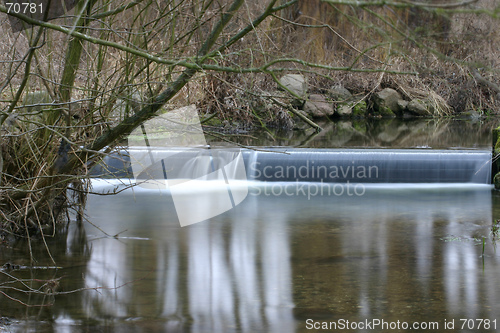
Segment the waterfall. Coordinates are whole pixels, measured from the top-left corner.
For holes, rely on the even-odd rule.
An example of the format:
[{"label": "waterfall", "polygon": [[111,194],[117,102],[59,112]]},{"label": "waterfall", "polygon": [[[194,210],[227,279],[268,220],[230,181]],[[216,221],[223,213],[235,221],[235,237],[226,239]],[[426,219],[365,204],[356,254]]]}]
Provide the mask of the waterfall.
[{"label": "waterfall", "polygon": [[[365,183],[466,183],[491,184],[491,167],[492,152],[487,150],[442,150],[420,149],[350,149],[274,148],[266,150],[241,149],[242,155],[245,166],[245,174],[225,168],[225,177],[232,179],[272,182],[284,182]],[[95,176],[112,175],[120,177],[132,177],[131,164],[139,160],[149,161],[152,153],[156,163],[146,166],[140,165],[143,170],[138,178],[164,179],[167,172],[169,179],[182,178],[201,178],[214,172],[214,167],[219,170],[232,161],[236,161],[237,152],[227,152],[227,157],[220,159],[215,167],[210,157],[215,153],[208,149],[209,155],[194,149],[191,153],[184,151],[182,154],[164,147],[160,149],[139,150],[132,148],[106,157],[103,164],[94,168],[91,174]],[[215,152],[220,156],[224,151]]]},{"label": "waterfall", "polygon": [[343,183],[347,182],[364,183],[472,183],[487,184],[491,183],[491,152],[479,150],[440,150],[418,149],[273,149],[276,151],[257,151],[247,152],[244,156],[248,170],[249,179],[262,181]]}]

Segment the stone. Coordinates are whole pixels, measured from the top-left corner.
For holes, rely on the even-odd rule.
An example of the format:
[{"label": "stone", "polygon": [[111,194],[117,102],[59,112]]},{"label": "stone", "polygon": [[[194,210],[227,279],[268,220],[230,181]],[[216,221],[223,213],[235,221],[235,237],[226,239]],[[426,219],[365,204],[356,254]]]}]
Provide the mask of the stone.
[{"label": "stone", "polygon": [[407,111],[415,115],[420,116],[427,116],[433,113],[429,110],[428,104],[423,101],[419,99],[414,99],[408,103],[407,107]]},{"label": "stone", "polygon": [[357,118],[360,118],[365,117],[365,116],[367,112],[367,105],[366,101],[362,100],[354,104],[353,109],[353,116]]},{"label": "stone", "polygon": [[401,99],[397,101],[399,107],[402,112],[404,112],[407,108],[409,102]]},{"label": "stone", "polygon": [[341,117],[346,117],[351,116],[353,112],[352,107],[350,104],[342,104],[337,107],[335,114]]},{"label": "stone", "polygon": [[280,80],[280,84],[295,94],[300,97],[301,100],[305,100],[307,97],[307,85],[306,80],[304,76],[300,74],[285,74]]},{"label": "stone", "polygon": [[352,96],[351,92],[345,88],[341,86],[333,86],[328,92],[329,96],[331,97],[333,101],[337,102],[341,102],[349,100]]},{"label": "stone", "polygon": [[304,105],[303,110],[308,114],[316,118],[325,117],[333,115],[334,111],[333,107],[333,103],[328,102],[325,97],[325,96],[317,94],[311,94],[309,98]]},{"label": "stone", "polygon": [[494,177],[493,181],[495,189],[498,190],[500,190],[500,173],[497,173]]},{"label": "stone", "polygon": [[365,116],[367,109],[367,105],[365,101],[355,97],[351,97],[346,103],[339,104],[336,109],[335,114],[340,117],[346,117],[350,116],[358,118],[361,118]]},{"label": "stone", "polygon": [[401,113],[401,109],[398,101],[402,99],[401,95],[395,90],[390,88],[386,88],[374,94],[372,98],[374,106],[374,110],[376,115],[393,117]]},{"label": "stone", "polygon": [[477,121],[481,119],[481,114],[474,110],[467,110],[469,111],[462,112],[459,116],[460,118],[467,119],[475,121]]}]

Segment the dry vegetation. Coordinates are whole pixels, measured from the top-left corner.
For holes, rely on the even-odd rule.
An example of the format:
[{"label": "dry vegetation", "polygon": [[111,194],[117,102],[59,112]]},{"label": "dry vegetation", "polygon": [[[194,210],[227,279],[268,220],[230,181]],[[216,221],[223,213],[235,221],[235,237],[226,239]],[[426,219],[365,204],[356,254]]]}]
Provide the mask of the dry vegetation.
[{"label": "dry vegetation", "polygon": [[[431,1],[429,8],[415,7],[401,2],[399,6],[362,6],[335,4],[328,1],[300,1],[278,14],[259,29],[235,50],[224,57],[224,63],[259,67],[272,59],[283,58],[294,59],[271,67],[278,77],[284,73],[302,71],[308,77],[311,93],[323,93],[331,87],[341,85],[361,96],[369,97],[373,92],[386,87],[394,88],[409,99],[425,97],[431,99],[441,114],[458,113],[473,110],[486,115],[500,114],[500,92],[496,86],[500,55],[498,48],[500,44],[496,3],[492,0],[473,1],[463,6],[451,6],[454,2],[445,2],[451,7],[443,9],[439,7],[443,2]],[[210,79],[205,84],[201,84],[204,98],[200,104],[202,111],[208,113],[216,112],[224,119],[237,120],[243,123],[273,122],[282,111],[279,107],[263,108],[256,101],[258,95],[276,90],[276,82],[267,74],[235,75],[231,73],[210,73]],[[474,69],[478,69],[479,77],[473,75]],[[306,64],[320,64],[318,68]]]},{"label": "dry vegetation", "polygon": [[[213,42],[209,37],[229,9],[233,1],[199,1],[191,0],[147,1],[99,0],[83,14],[78,27],[74,27],[74,13],[50,22],[51,27],[30,29],[15,33],[11,31],[6,14],[1,13],[0,63],[1,151],[0,205],[2,229],[14,232],[53,230],[67,201],[65,188],[72,183],[78,192],[85,188],[78,180],[85,176],[90,165],[100,156],[95,150],[119,144],[121,139],[142,121],[159,112],[193,103],[198,105],[202,118],[215,113],[223,120],[245,124],[291,125],[291,114],[280,106],[270,106],[268,95],[276,92],[276,79],[285,73],[301,72],[308,77],[311,92],[323,92],[335,85],[343,85],[358,95],[367,96],[384,87],[393,87],[409,97],[429,96],[442,108],[458,112],[470,109],[493,113],[499,112],[496,87],[499,56],[498,20],[494,0],[471,1],[459,6],[450,6],[451,2],[429,2],[429,7],[402,2],[393,6],[359,2],[355,5],[331,1],[277,1],[274,6],[289,4],[252,27],[250,23],[262,14],[270,1],[245,1]],[[49,97],[34,109],[22,104],[40,104],[25,97],[35,91],[45,91]],[[73,29],[86,35],[85,40],[75,44],[74,39],[57,27]],[[69,54],[80,46],[82,50],[71,67]],[[244,37],[232,40],[243,27],[253,28]]]},{"label": "dry vegetation", "polygon": [[[470,68],[479,68],[484,78],[493,82],[498,82],[496,78],[499,66],[499,51],[498,20],[487,15],[478,15],[470,13],[454,13],[452,9],[448,11],[410,7],[398,8],[387,6],[378,7],[374,6],[359,7],[310,2],[304,2],[297,6],[296,16],[291,19],[306,26],[300,27],[289,26],[294,32],[288,35],[300,39],[293,42],[302,46],[300,57],[338,67],[352,67],[356,69],[384,68],[389,71],[412,72],[418,75],[398,75],[387,73],[364,73],[348,72],[326,73],[333,76],[333,81],[359,93],[366,94],[382,87],[391,87],[410,97],[421,94],[429,94],[439,96],[451,106],[454,112],[460,112],[472,109],[485,112],[499,113],[497,92],[479,84],[471,74]],[[459,8],[464,11],[475,9],[484,9],[494,14],[496,4],[493,0],[475,1],[471,5]],[[331,84],[327,80],[318,78],[315,82],[318,91]],[[311,25],[326,26],[323,28],[310,29]],[[441,1],[430,1],[430,4],[444,3]]]}]

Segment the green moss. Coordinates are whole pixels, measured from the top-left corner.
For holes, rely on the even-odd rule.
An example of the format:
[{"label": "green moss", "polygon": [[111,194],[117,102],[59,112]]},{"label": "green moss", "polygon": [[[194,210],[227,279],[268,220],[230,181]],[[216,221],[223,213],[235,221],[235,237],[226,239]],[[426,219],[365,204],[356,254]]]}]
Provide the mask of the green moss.
[{"label": "green moss", "polygon": [[493,183],[496,190],[500,190],[500,172],[498,173],[494,176]]},{"label": "green moss", "polygon": [[363,117],[364,117],[367,111],[367,105],[365,101],[361,101],[354,105],[352,112],[353,116],[358,118]]},{"label": "green moss", "polygon": [[224,125],[221,119],[220,119],[216,116],[205,122],[203,122],[203,125],[217,127],[222,126]]},{"label": "green moss", "polygon": [[493,130],[494,148],[494,152],[497,156],[497,154],[500,154],[500,126],[494,129]]},{"label": "green moss", "polygon": [[378,109],[378,114],[385,117],[394,117],[395,115],[393,111],[388,107],[387,106],[383,106],[383,107]]}]

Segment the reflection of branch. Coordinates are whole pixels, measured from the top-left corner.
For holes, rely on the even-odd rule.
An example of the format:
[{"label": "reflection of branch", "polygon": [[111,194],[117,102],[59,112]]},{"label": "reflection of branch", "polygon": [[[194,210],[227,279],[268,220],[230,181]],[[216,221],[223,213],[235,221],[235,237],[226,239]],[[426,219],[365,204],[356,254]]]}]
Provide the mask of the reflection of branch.
[{"label": "reflection of branch", "polygon": [[53,305],[50,302],[49,304],[33,305],[28,304],[18,299],[13,297],[2,291],[0,291],[0,294],[6,297],[11,300],[21,304],[22,305],[26,307],[45,307]]},{"label": "reflection of branch", "polygon": [[[116,290],[123,287],[143,280],[149,277],[153,271],[152,269],[143,276],[134,280],[129,281],[114,287],[106,287],[102,286],[98,287],[87,287],[66,291],[55,291],[59,286],[60,281],[62,277],[44,280],[38,279],[20,279],[8,273],[0,271],[12,280],[0,284],[0,289],[10,290],[26,294],[36,294],[46,296],[64,295],[91,290]],[[53,303],[43,304],[29,304],[8,294],[4,291],[0,290],[0,294],[15,302],[19,303],[24,306],[29,308],[38,307],[45,307],[53,305]],[[34,282],[43,283],[38,289],[34,289],[27,284]],[[23,289],[7,286],[4,284],[13,284],[15,283],[19,283],[27,289]]]},{"label": "reflection of branch", "polygon": [[[105,193],[99,192],[95,192],[91,190],[82,190],[71,188],[70,188],[72,191],[81,193],[86,194],[90,194],[102,196],[115,195],[130,189],[143,183],[146,183],[150,180],[143,180],[145,181],[127,184],[123,182],[120,183],[123,183],[119,185],[115,185],[114,189],[110,190]],[[102,180],[101,178],[98,179]]]},{"label": "reflection of branch", "polygon": [[[229,139],[225,138],[226,135],[219,133],[218,133],[211,131],[203,131],[207,134],[223,141],[229,143],[233,144],[241,148],[247,149],[255,151],[268,152],[275,152],[275,153],[278,151],[253,147],[238,143]],[[279,152],[277,153],[282,153],[287,154],[289,153],[283,152]]]},{"label": "reflection of branch", "polygon": [[316,131],[315,131],[304,140],[294,147],[307,147],[308,144],[319,135],[320,132]]}]

